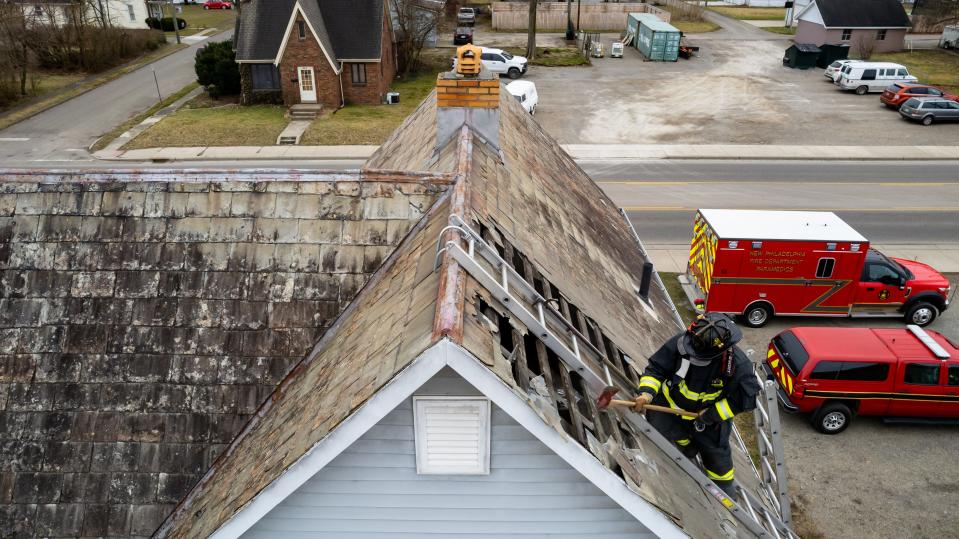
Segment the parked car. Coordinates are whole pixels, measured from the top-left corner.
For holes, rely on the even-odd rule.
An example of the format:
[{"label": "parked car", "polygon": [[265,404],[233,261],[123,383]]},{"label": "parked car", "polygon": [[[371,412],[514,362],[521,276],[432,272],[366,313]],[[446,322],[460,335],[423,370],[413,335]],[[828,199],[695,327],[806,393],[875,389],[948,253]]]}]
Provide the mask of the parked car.
[{"label": "parked car", "polygon": [[913,97],[940,97],[955,101],[959,101],[959,97],[945,92],[939,88],[933,86],[913,84],[896,83],[889,86],[885,89],[880,97],[881,102],[890,108],[894,108],[898,109],[904,102]]},{"label": "parked car", "polygon": [[538,95],[535,84],[533,82],[522,80],[515,80],[506,85],[506,90],[520,102],[523,107],[529,114],[534,115],[538,104]]},{"label": "parked car", "polygon": [[464,26],[462,27],[457,27],[454,32],[453,41],[454,45],[458,45],[469,44],[473,43],[473,27]]},{"label": "parked car", "polygon": [[841,73],[842,68],[846,65],[858,61],[845,59],[843,60],[837,60],[833,62],[825,68],[824,75],[830,82],[835,82],[838,78]]},{"label": "parked car", "polygon": [[[528,70],[528,63],[527,58],[520,56],[515,56],[507,52],[500,49],[488,48],[482,48],[481,61],[484,67],[493,73],[504,74],[513,79],[517,79]],[[453,68],[455,69],[457,59],[453,58]]]},{"label": "parked car", "polygon": [[881,92],[892,83],[915,83],[919,79],[909,74],[907,68],[899,64],[883,62],[854,62],[843,66],[840,76],[834,83],[844,90],[855,90],[856,94],[863,95],[869,92]]},{"label": "parked car", "polygon": [[777,380],[779,400],[787,411],[811,414],[813,427],[824,434],[838,434],[849,426],[855,415],[873,415],[901,421],[930,420],[955,422],[959,417],[959,347],[941,334],[911,325],[906,328],[887,329],[820,327],[796,327],[783,332],[772,339],[763,368],[768,378]]},{"label": "parked car", "polygon": [[464,7],[460,8],[457,14],[457,25],[467,25],[471,26],[475,24],[476,12],[474,8]]},{"label": "parked car", "polygon": [[950,281],[929,265],[912,260],[889,257],[871,248],[867,239],[832,212],[701,209],[695,217],[687,271],[680,279],[691,303],[704,311],[740,315],[744,324],[750,327],[762,327],[775,315],[903,318],[907,324],[928,325],[949,307]]},{"label": "parked car", "polygon": [[924,125],[928,126],[935,122],[952,121],[959,121],[959,103],[951,100],[939,97],[924,97],[922,98],[912,98],[907,100],[899,109],[900,114],[905,118],[920,122]]},{"label": "parked car", "polygon": [[622,42],[616,41],[612,41],[610,47],[610,58],[622,58],[624,53],[624,46]]},{"label": "parked car", "polygon": [[223,0],[207,0],[203,5],[203,9],[208,10],[214,9],[218,10],[223,9],[229,10],[233,8],[233,6],[231,2]]}]

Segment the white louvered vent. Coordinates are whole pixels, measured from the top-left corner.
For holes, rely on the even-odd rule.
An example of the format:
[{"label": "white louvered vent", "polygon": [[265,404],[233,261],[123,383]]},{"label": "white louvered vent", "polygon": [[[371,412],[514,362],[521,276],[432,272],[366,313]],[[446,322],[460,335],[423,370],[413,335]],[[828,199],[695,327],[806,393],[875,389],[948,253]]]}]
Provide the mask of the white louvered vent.
[{"label": "white louvered vent", "polygon": [[417,474],[430,474],[482,475],[489,473],[490,453],[490,400],[483,398],[461,397],[414,397],[414,421]]}]

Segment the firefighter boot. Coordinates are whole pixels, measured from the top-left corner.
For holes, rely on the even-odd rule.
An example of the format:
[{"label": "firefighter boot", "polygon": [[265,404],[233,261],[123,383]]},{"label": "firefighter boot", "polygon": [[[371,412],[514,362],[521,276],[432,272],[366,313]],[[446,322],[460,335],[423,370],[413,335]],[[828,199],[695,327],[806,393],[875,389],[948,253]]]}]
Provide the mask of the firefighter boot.
[{"label": "firefighter boot", "polygon": [[712,480],[726,495],[735,500],[737,492],[735,485],[733,480]]}]

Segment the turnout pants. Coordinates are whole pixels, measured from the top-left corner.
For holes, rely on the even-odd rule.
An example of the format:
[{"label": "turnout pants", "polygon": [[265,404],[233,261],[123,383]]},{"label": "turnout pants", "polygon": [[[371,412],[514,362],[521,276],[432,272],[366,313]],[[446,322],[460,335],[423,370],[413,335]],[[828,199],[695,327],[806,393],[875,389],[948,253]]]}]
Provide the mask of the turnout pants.
[{"label": "turnout pants", "polygon": [[694,459],[698,453],[702,460],[706,475],[729,496],[734,496],[733,480],[734,476],[734,468],[729,443],[731,431],[730,421],[724,421],[707,426],[703,432],[696,432],[692,420],[687,420],[675,415],[649,410],[645,413],[647,419],[663,436],[677,445],[687,458]]}]

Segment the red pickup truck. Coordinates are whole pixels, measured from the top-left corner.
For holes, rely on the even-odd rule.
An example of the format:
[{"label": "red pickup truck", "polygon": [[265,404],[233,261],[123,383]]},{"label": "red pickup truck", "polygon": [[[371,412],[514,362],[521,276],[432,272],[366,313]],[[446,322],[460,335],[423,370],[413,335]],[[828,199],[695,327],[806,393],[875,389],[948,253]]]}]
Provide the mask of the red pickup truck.
[{"label": "red pickup truck", "polygon": [[943,421],[952,422],[959,420],[959,346],[941,334],[911,325],[905,328],[887,329],[821,327],[796,327],[783,332],[773,338],[768,348],[764,369],[768,377],[777,381],[779,399],[786,411],[810,413],[814,428],[825,434],[836,434],[846,429],[856,415],[872,415],[903,420]]}]

